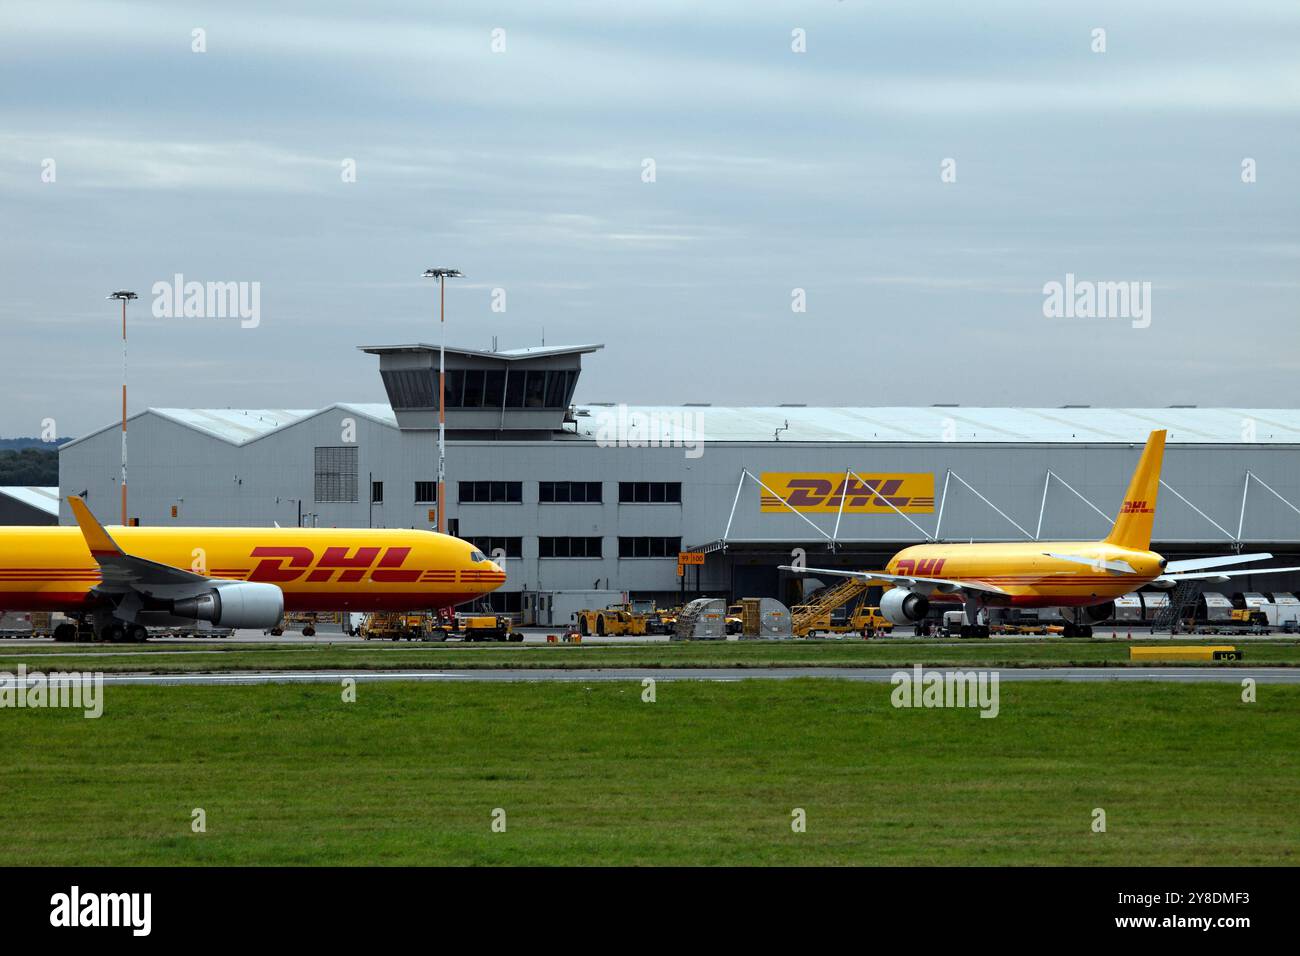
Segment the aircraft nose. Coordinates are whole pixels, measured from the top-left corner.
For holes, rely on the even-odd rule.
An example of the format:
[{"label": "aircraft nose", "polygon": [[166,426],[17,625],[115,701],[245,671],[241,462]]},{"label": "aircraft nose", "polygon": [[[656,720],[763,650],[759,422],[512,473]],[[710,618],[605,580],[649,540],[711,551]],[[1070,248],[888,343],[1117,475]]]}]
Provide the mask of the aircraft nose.
[{"label": "aircraft nose", "polygon": [[491,560],[481,560],[471,563],[460,572],[460,578],[463,583],[472,584],[480,594],[485,594],[495,590],[503,585],[506,581],[507,575],[503,568],[496,562]]}]

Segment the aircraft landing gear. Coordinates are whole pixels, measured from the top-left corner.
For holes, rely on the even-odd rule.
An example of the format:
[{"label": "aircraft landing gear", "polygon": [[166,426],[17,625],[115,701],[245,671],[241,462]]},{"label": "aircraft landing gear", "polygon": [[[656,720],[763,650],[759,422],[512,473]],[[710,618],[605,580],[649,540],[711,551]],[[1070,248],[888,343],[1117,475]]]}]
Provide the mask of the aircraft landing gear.
[{"label": "aircraft landing gear", "polygon": [[76,624],[69,622],[64,622],[55,627],[52,634],[54,642],[65,643],[74,642],[77,637],[78,629]]},{"label": "aircraft landing gear", "polygon": [[963,605],[964,621],[960,629],[960,637],[965,638],[988,638],[990,633],[988,624],[979,624],[981,607],[979,602],[975,600],[967,600]]},{"label": "aircraft landing gear", "polygon": [[104,619],[100,618],[95,621],[90,639],[97,642],[118,643],[128,642],[141,643],[147,640],[149,635],[147,629],[141,624],[113,619]]}]

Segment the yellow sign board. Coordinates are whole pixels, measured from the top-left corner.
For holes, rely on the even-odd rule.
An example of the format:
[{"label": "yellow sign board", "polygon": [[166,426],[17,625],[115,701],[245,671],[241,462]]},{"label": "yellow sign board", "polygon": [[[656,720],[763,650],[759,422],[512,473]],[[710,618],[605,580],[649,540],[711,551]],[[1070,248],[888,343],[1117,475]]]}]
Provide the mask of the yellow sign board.
[{"label": "yellow sign board", "polygon": [[1191,660],[1230,661],[1243,659],[1243,653],[1234,646],[1226,645],[1207,645],[1173,646],[1130,646],[1130,660]]},{"label": "yellow sign board", "polygon": [[678,563],[684,565],[703,565],[705,562],[705,555],[701,552],[679,552],[678,557]]},{"label": "yellow sign board", "polygon": [[925,514],[934,513],[934,475],[930,473],[881,473],[861,472],[846,477],[845,472],[805,473],[778,473],[764,472],[760,478],[766,489],[760,489],[760,504],[762,513],[784,512],[792,509],[807,513],[884,514],[906,513]]}]

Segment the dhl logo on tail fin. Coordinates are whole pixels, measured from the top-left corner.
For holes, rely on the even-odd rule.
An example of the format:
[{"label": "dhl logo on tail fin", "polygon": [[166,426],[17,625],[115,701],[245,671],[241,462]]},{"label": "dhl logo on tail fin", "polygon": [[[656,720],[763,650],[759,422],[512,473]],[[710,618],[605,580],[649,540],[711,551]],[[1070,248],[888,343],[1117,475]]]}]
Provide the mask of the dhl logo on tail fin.
[{"label": "dhl logo on tail fin", "polygon": [[1149,550],[1159,485],[1166,435],[1165,429],[1151,432],[1140,460],[1134,473],[1110,535],[1105,539],[1105,543],[1137,550]]}]

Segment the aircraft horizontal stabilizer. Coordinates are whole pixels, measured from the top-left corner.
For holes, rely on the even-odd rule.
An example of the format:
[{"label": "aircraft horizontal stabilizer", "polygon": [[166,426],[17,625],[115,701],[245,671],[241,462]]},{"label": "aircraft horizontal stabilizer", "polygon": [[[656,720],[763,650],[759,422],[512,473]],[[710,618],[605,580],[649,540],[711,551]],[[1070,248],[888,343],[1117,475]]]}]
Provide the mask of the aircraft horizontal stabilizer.
[{"label": "aircraft horizontal stabilizer", "polygon": [[1189,580],[1199,580],[1222,581],[1241,576],[1295,572],[1300,572],[1300,567],[1286,567],[1284,568],[1266,568],[1240,569],[1233,571],[1211,571],[1192,573],[1165,574],[1150,583],[1156,585],[1166,585]]},{"label": "aircraft horizontal stabilizer", "polygon": [[1118,574],[1132,574],[1136,573],[1134,568],[1126,561],[1114,559],[1110,560],[1104,560],[1099,557],[1089,557],[1085,555],[1074,555],[1044,552],[1044,556],[1092,568],[1096,570],[1103,570]]},{"label": "aircraft horizontal stabilizer", "polygon": [[1270,553],[1256,553],[1254,554],[1230,555],[1204,558],[1169,561],[1164,570],[1168,574],[1197,571],[1212,568],[1269,559],[1274,556]]}]

